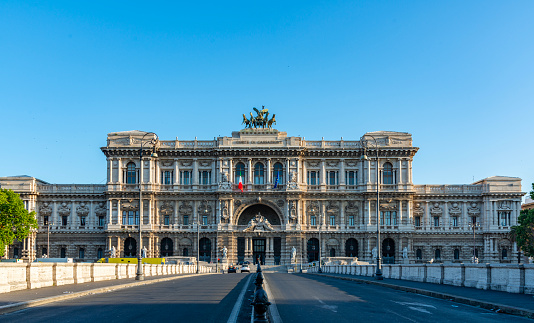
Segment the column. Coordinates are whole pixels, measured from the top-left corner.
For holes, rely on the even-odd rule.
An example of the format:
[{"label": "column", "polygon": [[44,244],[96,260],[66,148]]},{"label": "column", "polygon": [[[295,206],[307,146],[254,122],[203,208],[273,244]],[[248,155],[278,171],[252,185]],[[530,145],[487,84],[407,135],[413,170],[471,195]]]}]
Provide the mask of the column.
[{"label": "column", "polygon": [[323,159],[321,159],[321,169],[320,180],[320,184],[321,186],[326,185],[326,173],[325,160]]},{"label": "column", "polygon": [[343,190],[345,185],[346,185],[345,170],[344,159],[340,159],[340,170],[339,177],[340,175],[339,182],[342,187]]},{"label": "column", "polygon": [[[179,223],[178,218],[178,207],[179,209],[178,201],[174,201],[173,204],[173,220],[172,224],[177,225]],[[175,247],[176,249],[177,245],[175,242]]]},{"label": "column", "polygon": [[450,221],[448,209],[448,202],[445,202],[444,205],[444,214],[443,216],[444,224],[443,226],[447,228],[450,228]]},{"label": "column", "polygon": [[341,201],[340,204],[340,220],[341,224],[340,226],[341,230],[344,230],[346,228],[347,224],[345,219],[344,206],[344,201]]},{"label": "column", "polygon": [[[307,175],[306,160],[303,158],[301,162],[302,164],[302,173],[300,178],[300,182],[303,184],[307,184],[307,179],[306,181]],[[289,171],[290,170],[286,169],[286,184],[289,180]]]},{"label": "column", "polygon": [[253,183],[252,178],[253,180],[253,176],[252,159],[250,158],[248,158],[247,162],[248,174],[246,183],[249,184]]},{"label": "column", "polygon": [[108,169],[107,176],[107,182],[109,183],[113,182],[112,174],[112,170],[113,158],[109,157],[107,159],[107,165]]},{"label": "column", "polygon": [[404,219],[405,217],[405,215],[403,211],[403,202],[404,201],[400,200],[398,202],[399,207],[398,210],[399,210],[398,215],[398,220],[397,224],[400,225],[401,225],[405,223]]},{"label": "column", "polygon": [[429,202],[427,201],[425,201],[425,208],[424,215],[423,224],[426,230],[427,229],[428,229],[430,225],[429,212]]},{"label": "column", "polygon": [[122,214],[121,210],[122,206],[121,200],[117,200],[117,212],[118,216],[117,223],[119,225],[123,224],[122,221],[121,212]]},{"label": "column", "polygon": [[265,182],[266,184],[270,184],[272,183],[271,174],[271,159],[269,158],[268,157],[266,165],[267,163],[266,177],[267,177]]},{"label": "column", "polygon": [[179,183],[179,164],[178,159],[175,158],[174,161],[174,168],[173,181],[174,185],[178,185]]},{"label": "column", "polygon": [[[112,217],[113,215],[112,204],[111,200],[107,200],[106,202],[107,206],[107,214],[108,212],[107,221],[107,222],[108,227],[111,223],[112,225]],[[55,207],[55,204],[54,205]],[[57,225],[57,222],[56,223]]]},{"label": "column", "polygon": [[398,174],[397,176],[398,184],[403,184],[403,179],[402,164],[403,160],[404,159],[400,158],[398,160]]},{"label": "column", "polygon": [[221,172],[217,172],[217,164],[215,160],[213,160],[211,165],[212,175],[212,184],[216,184],[220,181],[219,177],[219,173]]},{"label": "column", "polygon": [[197,185],[199,184],[198,171],[198,160],[195,158],[194,157],[193,164],[193,173],[192,175],[193,185]]}]

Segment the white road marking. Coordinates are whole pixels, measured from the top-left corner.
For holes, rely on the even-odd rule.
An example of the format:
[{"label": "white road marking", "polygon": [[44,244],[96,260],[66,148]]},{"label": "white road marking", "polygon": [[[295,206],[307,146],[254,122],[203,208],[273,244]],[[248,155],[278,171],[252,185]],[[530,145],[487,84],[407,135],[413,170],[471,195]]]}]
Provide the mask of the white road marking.
[{"label": "white road marking", "polygon": [[435,309],[437,308],[434,306],[422,303],[404,302],[398,302],[394,301],[395,303],[403,305],[408,305],[420,307],[429,307]]},{"label": "white road marking", "polygon": [[337,313],[338,306],[332,305],[328,305],[323,301],[316,297],[313,298],[317,299],[321,304],[322,305],[318,307],[320,307],[331,311],[335,313]]},{"label": "white road marking", "polygon": [[416,307],[408,306],[408,308],[412,310],[422,312],[422,313],[433,314],[431,313],[425,309]]},{"label": "white road marking", "polygon": [[237,321],[237,317],[238,315],[243,301],[244,295],[249,285],[251,279],[253,275],[248,274],[250,275],[249,276],[234,306],[231,314],[227,322],[228,323],[234,323]]}]

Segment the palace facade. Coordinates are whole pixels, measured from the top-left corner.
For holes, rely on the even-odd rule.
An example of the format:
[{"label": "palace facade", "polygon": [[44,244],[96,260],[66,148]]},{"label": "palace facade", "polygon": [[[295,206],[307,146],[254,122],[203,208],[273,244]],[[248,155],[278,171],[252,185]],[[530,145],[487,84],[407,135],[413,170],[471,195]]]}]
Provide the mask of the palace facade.
[{"label": "palace facade", "polygon": [[[512,177],[490,177],[467,185],[413,185],[412,161],[419,148],[412,146],[412,136],[408,133],[382,131],[367,133],[359,140],[310,141],[300,137],[288,137],[285,132],[267,128],[248,128],[214,140],[157,140],[154,134],[137,131],[109,133],[106,146],[101,148],[107,159],[107,181],[106,185],[82,184],[50,184],[32,177],[0,177],[0,187],[11,189],[20,194],[28,210],[36,211],[39,227],[30,237],[9,247],[5,257],[32,260],[45,254],[51,257],[71,257],[79,261],[93,261],[106,256],[113,246],[119,257],[135,257],[138,249],[138,225],[141,220],[143,241],[148,257],[200,255],[201,260],[212,262],[226,252],[228,263],[258,259],[267,264],[289,264],[293,247],[296,251],[294,262],[313,262],[321,257],[354,257],[371,262],[377,241],[376,207],[380,210],[382,254],[383,263],[449,262],[470,262],[474,252],[481,262],[517,262],[517,246],[507,238],[510,227],[516,224],[521,207],[521,179]],[[377,204],[377,171],[381,198]]]}]

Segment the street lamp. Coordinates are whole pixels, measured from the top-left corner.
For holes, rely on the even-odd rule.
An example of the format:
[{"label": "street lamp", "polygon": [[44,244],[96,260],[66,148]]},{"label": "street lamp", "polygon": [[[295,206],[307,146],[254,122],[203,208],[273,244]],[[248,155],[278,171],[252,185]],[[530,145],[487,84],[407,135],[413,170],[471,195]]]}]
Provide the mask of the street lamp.
[{"label": "street lamp", "polygon": [[366,133],[365,135],[360,138],[360,142],[363,149],[363,153],[361,157],[362,160],[369,160],[366,154],[367,150],[367,146],[369,145],[369,140],[363,138],[367,136],[372,138],[374,142],[376,153],[376,187],[377,185],[376,194],[376,212],[377,234],[377,256],[376,260],[377,262],[376,266],[375,279],[379,280],[383,280],[380,263],[381,259],[380,227],[379,204],[380,191],[379,174],[379,154],[378,143],[375,137]]},{"label": "street lamp", "polygon": [[143,218],[142,195],[142,187],[143,159],[143,141],[147,135],[152,135],[156,137],[148,142],[153,146],[151,155],[149,156],[152,157],[157,158],[158,156],[155,150],[159,137],[155,133],[151,132],[146,132],[141,139],[140,143],[139,156],[140,163],[139,182],[139,224],[138,226],[139,230],[138,263],[137,271],[136,275],[135,280],[144,280],[142,261],[142,222]]},{"label": "street lamp", "polygon": [[[199,257],[200,251],[199,253],[200,247],[200,243],[199,232],[200,226],[200,222],[197,218],[197,275],[200,271],[199,266],[200,259]],[[198,216],[197,217],[198,219]]]},{"label": "street lamp", "polygon": [[321,230],[323,222],[323,215],[321,214],[318,216],[320,217],[319,220],[319,267],[318,272],[321,273],[322,273],[321,263],[322,261],[322,247]]},{"label": "street lamp", "polygon": [[477,222],[476,217],[473,217],[471,222],[469,224],[473,231],[473,253],[472,262],[474,263],[478,263],[478,259],[476,256],[476,241],[475,230],[480,227],[480,224]]}]

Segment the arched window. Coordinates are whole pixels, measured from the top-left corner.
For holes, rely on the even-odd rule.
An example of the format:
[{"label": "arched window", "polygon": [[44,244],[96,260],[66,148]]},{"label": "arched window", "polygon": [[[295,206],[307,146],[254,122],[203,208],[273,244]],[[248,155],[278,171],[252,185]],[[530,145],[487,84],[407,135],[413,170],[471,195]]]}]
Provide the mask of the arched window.
[{"label": "arched window", "polygon": [[79,251],[79,258],[82,259],[85,257],[85,250],[84,248],[80,248]]},{"label": "arched window", "polygon": [[137,182],[136,177],[136,168],[135,163],[131,162],[127,164],[126,179],[126,183],[129,184],[134,184]]},{"label": "arched window", "polygon": [[391,163],[387,162],[386,162],[383,167],[383,184],[394,184],[393,179],[393,168]]},{"label": "arched window", "polygon": [[171,239],[169,238],[165,238],[161,240],[161,247],[160,249],[161,257],[165,257],[172,256],[173,254],[173,243]]},{"label": "arched window", "polygon": [[440,249],[436,249],[435,252],[435,258],[436,260],[440,260],[441,258],[441,253]]},{"label": "arched window", "polygon": [[345,246],[345,256],[348,257],[358,257],[358,242],[356,239],[352,238],[351,238],[347,240]]},{"label": "arched window", "polygon": [[331,248],[330,251],[330,257],[336,257],[336,255],[335,248]]},{"label": "arched window", "polygon": [[278,184],[283,184],[284,182],[283,170],[283,166],[281,163],[277,162],[278,163],[275,163],[273,168],[272,183],[274,184],[278,179]]},{"label": "arched window", "polygon": [[245,165],[242,163],[240,162],[236,164],[235,169],[234,183],[239,183],[240,177],[243,184],[245,183]]},{"label": "arched window", "polygon": [[98,259],[103,258],[103,250],[102,248],[98,248],[97,253],[97,257]]},{"label": "arched window", "polygon": [[502,250],[502,259],[505,260],[508,258],[507,252],[508,254],[508,252],[506,248],[505,248],[503,249]]},{"label": "arched window", "polygon": [[460,256],[460,254],[459,249],[454,249],[454,260],[459,260]]},{"label": "arched window", "polygon": [[421,260],[422,258],[422,251],[421,249],[417,249],[416,252],[416,259]]},{"label": "arched window", "polygon": [[254,184],[264,184],[264,166],[263,164],[258,162],[258,163],[255,164],[254,169]]}]

